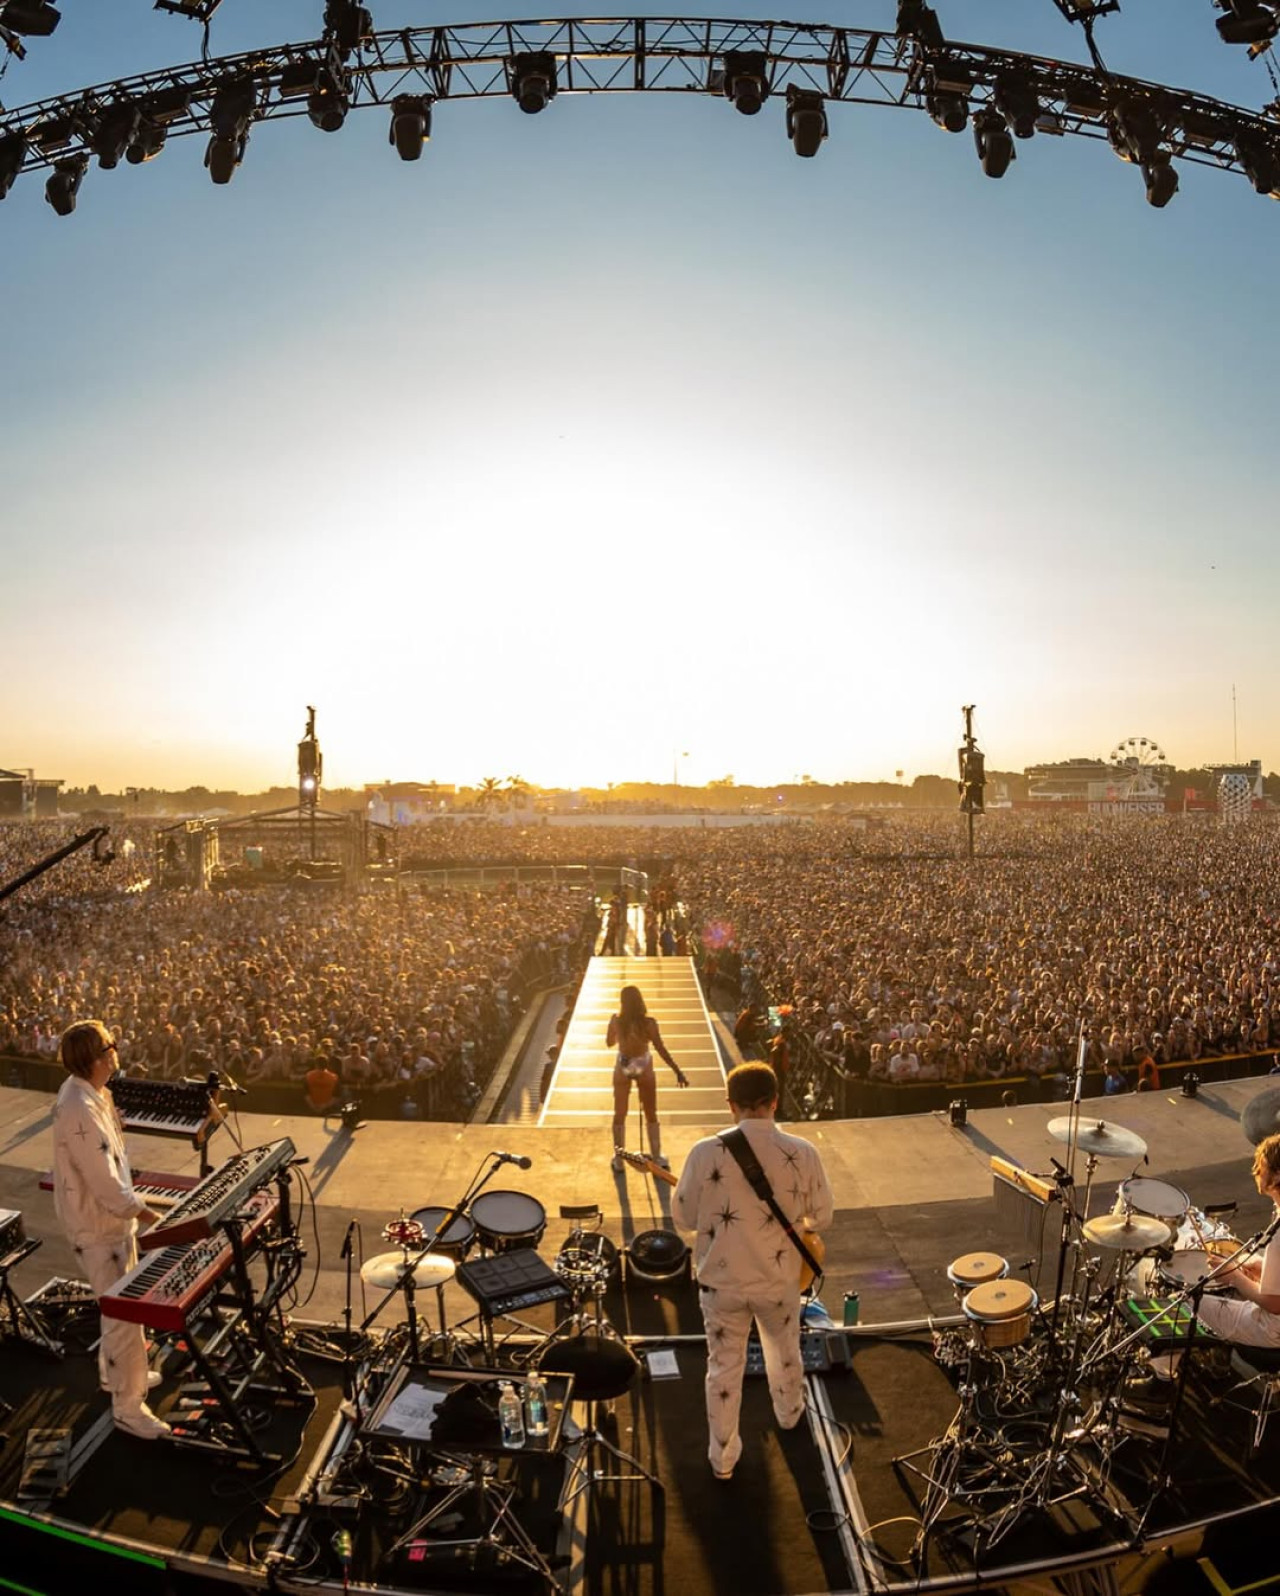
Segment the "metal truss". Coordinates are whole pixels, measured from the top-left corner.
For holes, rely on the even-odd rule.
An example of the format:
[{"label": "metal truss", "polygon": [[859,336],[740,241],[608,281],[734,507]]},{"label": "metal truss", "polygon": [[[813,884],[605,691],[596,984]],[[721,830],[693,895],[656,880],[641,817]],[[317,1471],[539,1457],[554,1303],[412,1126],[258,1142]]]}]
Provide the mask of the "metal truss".
[{"label": "metal truss", "polygon": [[1037,131],[1115,140],[1116,109],[1138,105],[1156,128],[1162,159],[1177,158],[1241,173],[1240,142],[1262,147],[1280,160],[1280,125],[1271,112],[1257,113],[1184,90],[1109,73],[1099,68],[951,41],[927,44],[910,35],[814,24],[685,18],[626,18],[605,20],[512,21],[412,28],[370,34],[356,51],[342,54],[330,38],[254,51],[116,80],[0,113],[0,144],[16,135],[25,147],[24,173],[90,156],[107,117],[133,107],[175,137],[210,131],[210,107],[219,90],[249,90],[250,124],[307,112],[306,87],[312,68],[349,109],[389,105],[399,95],[416,95],[430,102],[511,95],[519,57],[552,57],[557,94],[636,92],[723,95],[728,57],[763,56],[768,95],[809,94],[828,102],[933,110],[930,99],[940,91],[962,96],[967,113],[998,112],[1003,88],[1014,82],[1035,95]]}]

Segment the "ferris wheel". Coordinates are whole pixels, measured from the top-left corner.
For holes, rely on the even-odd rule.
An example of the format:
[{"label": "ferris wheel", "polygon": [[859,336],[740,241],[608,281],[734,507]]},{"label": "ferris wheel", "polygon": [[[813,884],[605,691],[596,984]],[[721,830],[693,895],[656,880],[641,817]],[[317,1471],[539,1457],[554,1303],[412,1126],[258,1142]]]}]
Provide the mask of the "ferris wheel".
[{"label": "ferris wheel", "polygon": [[1152,740],[1145,737],[1133,736],[1119,742],[1109,755],[1111,764],[1127,767],[1134,770],[1146,770],[1169,766],[1169,762],[1163,750]]}]

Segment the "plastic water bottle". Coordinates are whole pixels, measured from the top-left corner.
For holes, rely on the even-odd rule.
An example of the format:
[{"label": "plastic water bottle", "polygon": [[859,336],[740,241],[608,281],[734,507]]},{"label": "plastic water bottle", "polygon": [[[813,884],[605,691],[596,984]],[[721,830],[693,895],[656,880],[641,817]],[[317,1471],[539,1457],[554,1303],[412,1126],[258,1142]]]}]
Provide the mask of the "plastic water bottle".
[{"label": "plastic water bottle", "polygon": [[525,1435],[521,1403],[510,1381],[502,1384],[498,1411],[503,1447],[518,1448],[524,1445]]},{"label": "plastic water bottle", "polygon": [[545,1437],[549,1430],[549,1424],[546,1385],[540,1374],[535,1370],[528,1376],[525,1386],[525,1422],[528,1435],[535,1438]]}]

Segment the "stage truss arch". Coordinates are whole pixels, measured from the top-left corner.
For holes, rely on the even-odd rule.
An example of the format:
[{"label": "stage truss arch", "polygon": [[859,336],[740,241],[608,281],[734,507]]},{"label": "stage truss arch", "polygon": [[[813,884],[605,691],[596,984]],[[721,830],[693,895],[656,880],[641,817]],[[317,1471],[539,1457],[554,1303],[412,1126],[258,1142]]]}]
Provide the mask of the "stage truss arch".
[{"label": "stage truss arch", "polygon": [[342,53],[329,38],[262,49],[118,79],[0,113],[0,151],[22,152],[21,167],[6,177],[0,157],[0,197],[16,176],[92,157],[110,117],[137,109],[160,129],[154,152],[169,138],[209,132],[213,96],[230,85],[253,89],[246,130],[263,121],[308,114],[306,83],[327,83],[348,110],[390,105],[397,96],[421,95],[429,105],[451,100],[511,96],[517,58],[548,55],[555,61],[554,95],[646,92],[724,96],[727,57],[763,56],[765,99],[816,94],[821,102],[928,110],[930,98],[944,92],[962,97],[975,135],[982,115],[999,116],[1011,82],[1034,93],[1037,132],[1110,140],[1119,152],[1125,138],[1123,116],[1137,109],[1158,138],[1157,159],[1186,161],[1245,174],[1261,192],[1273,169],[1280,185],[1280,125],[1271,117],[1185,90],[1075,64],[951,40],[933,45],[888,31],[774,21],[644,17],[470,23],[389,30],[370,35],[354,55]]}]

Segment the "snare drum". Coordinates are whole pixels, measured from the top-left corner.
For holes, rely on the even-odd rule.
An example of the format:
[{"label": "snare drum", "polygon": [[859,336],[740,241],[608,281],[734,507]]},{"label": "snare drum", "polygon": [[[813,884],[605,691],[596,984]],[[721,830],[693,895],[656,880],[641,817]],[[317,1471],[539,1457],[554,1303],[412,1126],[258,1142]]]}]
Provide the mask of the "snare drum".
[{"label": "snare drum", "polygon": [[[1174,1252],[1169,1258],[1156,1261],[1153,1272],[1157,1285],[1169,1291],[1181,1291],[1199,1283],[1224,1259],[1237,1251],[1240,1243],[1233,1239],[1209,1241],[1207,1248],[1188,1248]],[[1218,1278],[1206,1288],[1210,1293],[1229,1289],[1228,1283]]]},{"label": "snare drum", "polygon": [[428,1242],[431,1252],[460,1260],[465,1258],[475,1241],[476,1228],[472,1220],[465,1215],[455,1215],[440,1237],[431,1239],[449,1210],[442,1206],[429,1206],[415,1211],[411,1217],[422,1229],[424,1241]]},{"label": "snare drum", "polygon": [[947,1275],[956,1292],[957,1300],[962,1301],[965,1294],[977,1286],[991,1281],[1003,1279],[1008,1275],[1008,1262],[1001,1256],[988,1252],[977,1252],[960,1256],[948,1266]]},{"label": "snare drum", "polygon": [[1032,1315],[1038,1304],[1038,1296],[1029,1284],[1018,1280],[998,1279],[978,1285],[968,1292],[963,1301],[963,1312],[970,1321],[975,1344],[993,1350],[1019,1345],[1030,1334]]},{"label": "snare drum", "polygon": [[521,1192],[501,1190],[483,1193],[471,1204],[471,1215],[482,1246],[495,1253],[499,1253],[524,1248],[537,1248],[546,1229],[546,1211],[542,1204],[530,1196]]},{"label": "snare drum", "polygon": [[1148,1177],[1130,1177],[1119,1185],[1114,1212],[1132,1212],[1162,1220],[1175,1230],[1190,1208],[1190,1197],[1185,1191],[1168,1182]]}]

